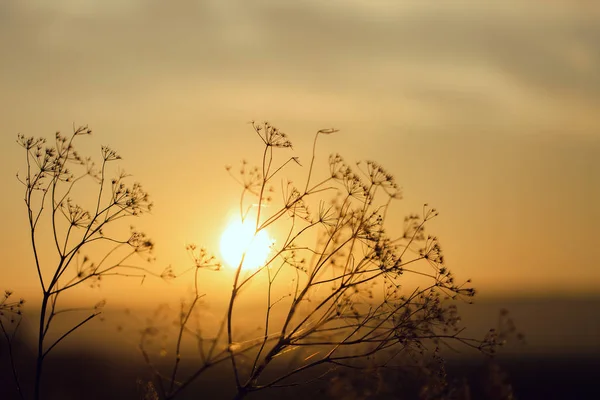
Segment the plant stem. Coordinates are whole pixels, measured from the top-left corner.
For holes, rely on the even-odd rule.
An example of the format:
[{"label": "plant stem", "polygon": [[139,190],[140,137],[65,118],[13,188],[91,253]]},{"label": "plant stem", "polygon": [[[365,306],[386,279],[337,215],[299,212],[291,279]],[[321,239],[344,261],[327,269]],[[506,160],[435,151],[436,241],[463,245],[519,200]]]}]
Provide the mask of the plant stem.
[{"label": "plant stem", "polygon": [[246,397],[247,393],[247,390],[240,388],[236,393],[236,394],[233,399],[236,400],[240,400]]},{"label": "plant stem", "polygon": [[38,342],[38,351],[36,363],[35,385],[34,388],[34,400],[40,400],[40,390],[43,367],[44,351],[43,347],[44,341],[44,328],[46,316],[46,312],[49,296],[48,292],[44,291],[40,313],[39,327]]},{"label": "plant stem", "polygon": [[232,291],[229,303],[227,314],[227,326],[228,348],[232,365],[233,371],[235,376],[236,386],[239,392],[242,388],[236,363],[235,356],[234,352],[232,348],[233,342],[232,324],[233,314],[233,309],[237,294],[238,290],[239,290],[238,286],[239,278],[244,261],[245,254],[243,254],[235,274]]}]

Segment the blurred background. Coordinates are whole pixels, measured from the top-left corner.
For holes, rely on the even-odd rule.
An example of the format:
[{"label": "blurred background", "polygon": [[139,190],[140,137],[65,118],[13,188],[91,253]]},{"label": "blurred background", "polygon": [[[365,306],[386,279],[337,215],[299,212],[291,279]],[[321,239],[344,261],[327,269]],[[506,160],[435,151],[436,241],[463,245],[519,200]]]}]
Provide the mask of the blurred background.
[{"label": "blurred background", "polygon": [[[15,142],[17,133],[52,138],[57,129],[68,135],[73,126],[88,124],[95,134],[81,140],[83,153],[99,156],[99,145],[110,144],[124,158],[118,163],[149,191],[155,204],[153,213],[134,222],[156,241],[157,269],[170,264],[178,271],[192,266],[184,245],[197,242],[218,254],[219,237],[238,205],[240,189],[223,168],[246,158],[252,164],[260,162],[261,143],[247,122],[268,120],[290,136],[297,156],[308,163],[315,131],[334,126],[341,132],[320,139],[316,166],[326,171],[328,153],[339,152],[349,161],[372,159],[383,164],[403,187],[404,199],[396,204],[390,225],[428,203],[441,212],[428,229],[440,238],[448,264],[459,279],[471,278],[479,293],[475,305],[463,308],[465,324],[477,334],[494,325],[499,308],[507,308],[529,343],[509,350],[507,354],[564,357],[572,363],[558,371],[576,370],[585,355],[596,363],[600,345],[600,265],[596,257],[600,219],[600,5],[590,1],[479,1],[437,2],[336,0],[324,1],[63,0],[1,1],[0,6],[0,178],[2,183],[0,289],[9,288],[28,300],[27,309],[34,310],[38,288],[29,242],[23,191],[14,174],[24,169],[24,152]],[[160,301],[177,303],[192,283],[184,277],[169,284],[156,280],[115,282],[77,295],[91,302],[108,298],[107,310],[118,314],[124,307],[152,310]],[[230,278],[226,271],[214,277],[206,291],[214,297]],[[87,329],[90,335],[113,329],[117,322]]]}]

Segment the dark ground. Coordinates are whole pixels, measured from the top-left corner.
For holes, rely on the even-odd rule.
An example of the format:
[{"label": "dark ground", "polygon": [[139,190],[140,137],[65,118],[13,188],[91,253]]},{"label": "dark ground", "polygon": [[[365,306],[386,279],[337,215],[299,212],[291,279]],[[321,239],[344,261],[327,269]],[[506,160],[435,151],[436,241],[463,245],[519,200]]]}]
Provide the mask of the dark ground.
[{"label": "dark ground", "polygon": [[[48,361],[45,378],[46,400],[90,399],[139,399],[141,391],[138,381],[148,378],[148,369],[139,361],[128,356],[122,359],[109,359],[82,351],[77,353],[56,355]],[[545,356],[499,357],[497,363],[513,388],[518,399],[595,399],[600,393],[600,355]],[[329,378],[319,383],[303,387],[257,393],[249,398],[323,399],[334,398],[346,398],[350,394],[377,392],[372,387],[373,379],[354,375],[350,372],[334,378]],[[473,399],[489,399],[490,380],[489,365],[480,357],[448,361],[447,370],[450,380],[457,382],[468,381]],[[205,379],[185,393],[182,399],[207,399],[232,398],[232,381],[223,370],[211,371]],[[416,388],[413,382],[401,382],[392,372],[382,377],[384,389],[370,399],[414,398]],[[7,361],[3,350],[0,380],[0,400],[17,399]],[[31,392],[31,384],[26,382],[24,386],[26,392]]]},{"label": "dark ground", "polygon": [[[508,300],[483,302],[461,310],[465,324],[477,337],[493,324],[500,305],[508,307],[519,328],[526,334],[527,345],[508,348],[495,359],[502,372],[494,374],[497,382],[502,375],[513,388],[517,399],[556,399],[575,400],[600,399],[600,320],[597,311],[600,307],[600,297],[565,299],[559,298]],[[138,381],[147,382],[150,374],[133,340],[125,344],[114,332],[114,325],[94,325],[77,334],[48,358],[44,378],[45,400],[74,400],[141,399],[141,390]],[[410,376],[392,372],[378,376],[374,374],[343,372],[307,386],[261,392],[251,395],[249,399],[357,399],[361,398],[382,399],[414,399],[419,388],[419,381]],[[491,399],[490,395],[499,393],[490,374],[489,365],[481,355],[470,357],[463,353],[447,360],[448,379],[459,384],[464,380],[468,381],[472,399]],[[229,373],[230,365],[225,363],[222,368],[215,368],[187,391],[178,399],[231,399],[233,395],[233,380]],[[0,338],[0,400],[17,399],[9,366],[6,343]],[[31,383],[33,352],[31,347],[17,345],[18,363],[27,400],[32,397]],[[34,335],[23,335],[30,341]],[[359,397],[370,393],[372,397]]]}]

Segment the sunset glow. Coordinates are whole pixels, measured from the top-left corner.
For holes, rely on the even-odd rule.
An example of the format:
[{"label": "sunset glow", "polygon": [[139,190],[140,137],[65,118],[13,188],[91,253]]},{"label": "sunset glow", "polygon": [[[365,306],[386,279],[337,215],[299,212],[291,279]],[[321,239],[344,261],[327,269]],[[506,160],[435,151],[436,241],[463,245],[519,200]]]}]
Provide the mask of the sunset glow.
[{"label": "sunset glow", "polygon": [[253,270],[258,268],[265,263],[270,252],[270,247],[273,241],[265,230],[255,233],[255,225],[253,220],[248,218],[244,221],[237,219],[231,221],[222,235],[220,243],[220,251],[223,258],[227,265],[232,268],[237,268],[244,254],[243,270]]},{"label": "sunset glow", "polygon": [[0,0],[0,113],[2,192],[0,199],[0,399],[43,400],[84,399],[235,399],[402,398],[591,398],[600,377],[600,268],[595,253],[600,240],[600,1],[445,1],[103,0]]}]

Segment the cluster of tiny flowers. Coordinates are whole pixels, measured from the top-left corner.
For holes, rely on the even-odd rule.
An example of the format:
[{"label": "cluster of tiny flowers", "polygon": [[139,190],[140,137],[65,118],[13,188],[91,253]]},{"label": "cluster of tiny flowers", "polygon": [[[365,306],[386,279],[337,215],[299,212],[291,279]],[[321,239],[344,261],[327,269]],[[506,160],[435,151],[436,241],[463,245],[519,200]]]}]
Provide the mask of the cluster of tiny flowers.
[{"label": "cluster of tiny flowers", "polygon": [[222,268],[221,262],[217,260],[215,256],[209,253],[206,248],[198,246],[194,244],[189,244],[185,247],[188,253],[194,262],[196,269],[209,269],[217,271]]},{"label": "cluster of tiny flowers", "polygon": [[82,207],[73,203],[72,199],[67,198],[67,200],[59,204],[59,206],[63,212],[69,223],[73,226],[80,227],[85,227],[89,225],[90,219],[90,213],[82,208]]},{"label": "cluster of tiny flowers", "polygon": [[283,148],[292,148],[292,144],[287,135],[283,132],[266,121],[261,124],[258,124],[253,121],[252,124],[254,129],[264,142],[266,146],[270,147]]},{"label": "cluster of tiny flowers", "polygon": [[420,240],[424,240],[424,231],[423,222],[420,217],[416,214],[411,214],[404,217],[403,232],[403,238],[407,239]]},{"label": "cluster of tiny flowers", "polygon": [[[388,172],[379,164],[374,161],[368,160],[364,162],[367,166],[365,174],[373,185],[377,185],[395,190],[399,189],[397,185],[393,176]],[[359,167],[362,163],[359,162]]]},{"label": "cluster of tiny flowers", "polygon": [[112,161],[121,159],[121,157],[117,154],[115,150],[112,149],[107,146],[102,146],[101,149],[103,160],[109,162],[107,161]]},{"label": "cluster of tiny flowers", "polygon": [[134,248],[136,252],[152,252],[154,248],[154,243],[151,239],[147,238],[146,234],[137,230],[132,226],[130,226],[130,236],[127,242],[130,246]]},{"label": "cluster of tiny flowers", "polygon": [[153,205],[149,199],[149,195],[138,182],[134,183],[131,187],[127,187],[122,180],[126,175],[123,174],[118,178],[116,178],[111,181],[112,193],[112,205],[116,206],[123,210],[131,215],[136,216],[151,211]]},{"label": "cluster of tiny flowers", "polygon": [[301,218],[310,222],[312,222],[310,210],[304,200],[305,194],[302,193],[294,186],[292,181],[288,181],[286,186],[282,193],[283,197],[283,201],[286,209],[289,215],[292,216]]},{"label": "cluster of tiny flowers", "polygon": [[[384,231],[383,224],[383,218],[378,209],[370,213],[366,218],[364,217],[360,219],[359,228],[357,232],[357,238],[362,239],[368,241],[373,241],[377,242],[383,235]],[[364,211],[362,214],[365,215]]]},{"label": "cluster of tiny flowers", "polygon": [[398,252],[398,247],[392,245],[389,238],[383,238],[375,244],[372,250],[371,257],[377,264],[378,268],[387,272],[394,272],[398,274],[402,274],[402,260]]},{"label": "cluster of tiny flowers", "polygon": [[46,140],[42,138],[26,137],[20,133],[16,142],[28,152],[28,162],[30,157],[34,158],[32,159],[37,168],[37,171],[27,175],[24,180],[17,176],[22,183],[26,186],[28,190],[44,190],[44,179],[55,170],[56,160],[56,150],[51,147],[44,148]]},{"label": "cluster of tiny flowers", "polygon": [[347,193],[351,196],[358,198],[363,198],[368,196],[370,187],[363,182],[358,174],[355,174],[348,164],[345,163],[342,157],[338,154],[332,154],[329,158],[329,162],[330,176],[335,180],[341,182]]},{"label": "cluster of tiny flowers", "polygon": [[257,166],[250,167],[246,160],[242,160],[240,168],[238,174],[239,174],[239,178],[232,173],[232,167],[228,165],[225,168],[234,179],[247,191],[255,195],[258,195],[260,188],[263,183],[263,178],[262,174]]},{"label": "cluster of tiny flowers", "polygon": [[494,355],[499,347],[503,346],[507,343],[509,339],[516,337],[517,341],[524,343],[525,339],[524,335],[520,332],[518,332],[515,323],[509,316],[508,310],[502,309],[500,313],[497,327],[489,330],[480,344],[479,348],[486,353]]},{"label": "cluster of tiny flowers", "polygon": [[283,263],[304,272],[308,272],[306,259],[304,257],[300,258],[299,257],[296,250],[294,249],[295,247],[292,242],[288,247],[289,251],[283,252],[281,253]]},{"label": "cluster of tiny flowers", "polygon": [[9,290],[5,290],[4,295],[0,299],[0,319],[4,318],[10,322],[10,323],[14,323],[18,317],[22,316],[22,308],[25,302],[22,298],[17,301],[9,301],[13,293]]},{"label": "cluster of tiny flowers", "polygon": [[90,260],[88,256],[85,256],[84,255],[80,263],[79,256],[79,251],[78,254],[76,268],[76,277],[79,279],[83,279],[88,277],[96,272],[97,268],[95,263]]}]

